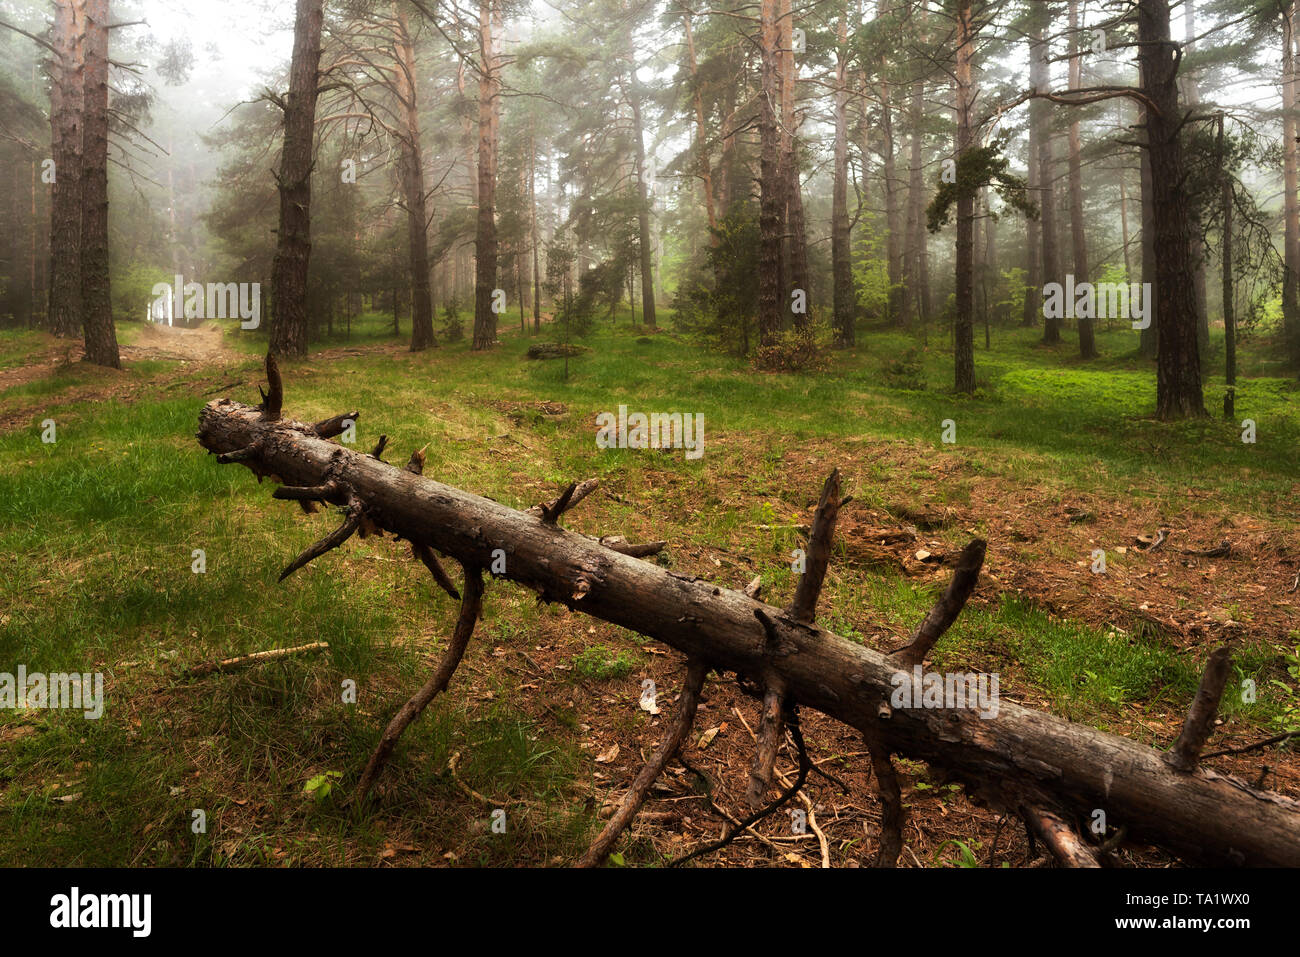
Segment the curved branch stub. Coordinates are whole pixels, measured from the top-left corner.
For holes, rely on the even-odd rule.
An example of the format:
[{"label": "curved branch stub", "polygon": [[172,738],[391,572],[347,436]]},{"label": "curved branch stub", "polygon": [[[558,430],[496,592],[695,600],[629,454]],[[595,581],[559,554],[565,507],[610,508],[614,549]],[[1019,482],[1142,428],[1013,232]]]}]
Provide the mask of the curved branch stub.
[{"label": "curved branch stub", "polygon": [[963,549],[953,576],[944,593],[914,633],[908,644],[893,651],[890,656],[904,670],[921,663],[959,615],[977,585],[987,546],[983,539],[974,539]]},{"label": "curved branch stub", "polygon": [[273,354],[268,352],[265,363],[269,392],[263,392],[263,401],[260,406],[263,418],[269,421],[280,420],[283,403],[283,386],[278,364]]},{"label": "curved branch stub", "polygon": [[280,575],[278,581],[282,581],[296,571],[327,552],[344,544],[361,526],[364,516],[364,512],[361,502],[354,497],[350,501],[345,519],[339,527],[303,551]]},{"label": "curved branch stub", "polygon": [[814,621],[816,606],[829,564],[834,531],[841,506],[849,499],[840,499],[841,483],[839,469],[835,468],[825,482],[810,532],[805,567],[788,610],[791,617],[798,621],[810,624]]}]

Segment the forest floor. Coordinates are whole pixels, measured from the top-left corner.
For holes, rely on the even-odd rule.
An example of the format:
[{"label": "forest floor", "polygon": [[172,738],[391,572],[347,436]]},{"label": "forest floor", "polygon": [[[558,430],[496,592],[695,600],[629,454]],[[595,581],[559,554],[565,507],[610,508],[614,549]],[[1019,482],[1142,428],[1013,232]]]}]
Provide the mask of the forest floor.
[{"label": "forest floor", "polygon": [[[478,356],[461,343],[414,355],[376,321],[285,369],[287,413],[308,421],[359,408],[358,447],[388,433],[391,461],[427,444],[426,475],[521,508],[549,498],[569,480],[598,476],[602,487],[565,520],[578,531],[670,541],[658,562],[736,588],[761,574],[767,600],[782,605],[794,588],[788,553],[801,544],[824,476],[838,466],[855,501],[844,510],[818,620],[841,635],[883,649],[903,643],[951,574],[944,561],[976,533],[990,540],[986,572],[968,608],[934,654],[935,667],[999,673],[1002,697],[1164,748],[1174,740],[1209,650],[1231,640],[1239,681],[1254,681],[1258,699],[1227,694],[1211,749],[1249,744],[1297,724],[1300,624],[1296,385],[1271,373],[1268,342],[1246,342],[1237,418],[1256,422],[1256,442],[1244,442],[1238,422],[1155,423],[1152,374],[1123,332],[1102,334],[1103,359],[1089,365],[1035,343],[1033,330],[995,330],[994,349],[976,351],[981,390],[973,399],[951,396],[946,344],[875,331],[821,374],[764,375],[667,331],[602,327],[570,365],[522,358],[531,337],[502,324],[502,346]],[[125,371],[88,369],[47,336],[0,334],[0,669],[103,671],[108,703],[101,721],[59,712],[0,711],[0,864],[225,864],[546,865],[574,860],[655,743],[683,678],[680,655],[653,640],[537,601],[516,585],[489,585],[481,627],[452,686],[409,731],[366,811],[339,808],[384,723],[426,675],[448,637],[456,609],[405,551],[378,540],[354,541],[276,586],[278,569],[331,521],[283,507],[243,469],[217,467],[192,439],[198,409],[219,394],[254,402],[264,340],[231,324],[188,330],[123,328]],[[685,758],[705,779],[675,763],[620,847],[625,864],[658,864],[719,835],[719,808],[741,815],[757,707],[733,683],[711,678]],[[1041,864],[1018,825],[975,806],[921,762],[899,761],[910,816],[903,867]],[[864,866],[874,856],[879,812],[860,739],[843,725],[806,711],[803,724],[814,760],[850,788],[813,776],[805,790],[832,865]],[[635,411],[699,412],[705,419],[705,456],[595,448],[595,415],[625,404]],[[821,843],[777,815],[705,863],[820,867]],[[1286,747],[1210,759],[1209,765],[1300,796],[1300,756]],[[226,675],[186,680],[183,668],[218,657],[321,640],[331,648]],[[1123,846],[1119,855],[1131,864],[1168,864],[1150,848]],[[494,834],[477,793],[506,811],[507,832]],[[645,679],[660,688],[657,718],[637,707]],[[45,419],[57,421],[57,443],[40,442]],[[1209,380],[1207,406],[1222,396],[1221,378]],[[206,572],[192,572],[193,549],[204,549]],[[356,705],[341,700],[346,680],[358,686]],[[941,441],[946,419],[956,423],[956,443]]]}]

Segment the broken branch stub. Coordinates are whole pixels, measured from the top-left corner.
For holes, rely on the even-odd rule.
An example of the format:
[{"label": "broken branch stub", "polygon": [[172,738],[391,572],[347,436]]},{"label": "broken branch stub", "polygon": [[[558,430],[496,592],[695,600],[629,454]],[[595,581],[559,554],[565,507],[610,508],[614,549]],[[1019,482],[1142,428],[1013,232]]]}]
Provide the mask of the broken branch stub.
[{"label": "broken branch stub", "polygon": [[[1208,768],[1177,772],[1151,747],[1002,700],[996,716],[982,717],[972,708],[888,707],[900,661],[757,601],[746,594],[619,553],[595,541],[499,503],[438,482],[320,438],[308,424],[266,419],[258,408],[225,399],[210,401],[200,414],[199,442],[218,455],[258,446],[243,465],[291,486],[317,487],[334,478],[362,504],[367,525],[422,543],[467,566],[491,568],[494,549],[507,553],[503,577],[533,589],[542,598],[645,635],[764,686],[764,674],[777,673],[785,684],[787,706],[812,708],[868,734],[886,751],[939,766],[992,807],[1016,813],[1030,787],[1056,807],[1086,816],[1099,807],[1135,841],[1158,845],[1194,863],[1300,866],[1300,803]],[[918,638],[941,633],[974,587],[985,548],[981,541],[968,547],[942,603],[918,631]],[[775,652],[756,611],[770,619],[779,640]]]}]

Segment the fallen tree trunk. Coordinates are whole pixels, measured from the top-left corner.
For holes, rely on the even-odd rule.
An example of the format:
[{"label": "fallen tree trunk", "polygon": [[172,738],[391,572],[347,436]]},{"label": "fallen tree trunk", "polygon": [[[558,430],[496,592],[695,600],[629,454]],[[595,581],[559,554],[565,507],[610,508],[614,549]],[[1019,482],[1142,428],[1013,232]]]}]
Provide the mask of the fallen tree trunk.
[{"label": "fallen tree trunk", "polygon": [[801,582],[801,616],[699,578],[675,573],[557,526],[575,488],[532,514],[456,489],[326,440],[332,429],[281,419],[279,375],[268,361],[271,392],[261,407],[215,399],[201,411],[199,442],[222,462],[239,462],[286,485],[276,497],[327,502],[347,510],[343,528],[326,538],[333,542],[346,527],[386,531],[455,559],[469,572],[478,568],[527,586],[541,597],[664,642],[717,670],[731,671],[779,695],[784,703],[818,710],[863,732],[873,749],[925,761],[965,784],[973,799],[1028,818],[1088,821],[1098,808],[1132,839],[1163,847],[1194,864],[1300,867],[1300,803],[1197,765],[1192,754],[1188,770],[1172,766],[1159,752],[1135,742],[1003,701],[993,718],[962,707],[895,707],[890,704],[900,671],[906,677],[921,648],[928,650],[959,611],[977,576],[984,543],[968,546],[948,593],[896,657],[864,647],[816,626]]}]

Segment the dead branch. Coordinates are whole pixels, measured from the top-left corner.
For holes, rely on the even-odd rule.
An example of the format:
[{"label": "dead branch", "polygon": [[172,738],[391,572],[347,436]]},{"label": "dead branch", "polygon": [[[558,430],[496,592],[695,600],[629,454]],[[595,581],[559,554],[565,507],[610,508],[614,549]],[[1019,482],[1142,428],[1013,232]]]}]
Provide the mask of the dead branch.
[{"label": "dead branch", "polygon": [[908,644],[892,652],[891,657],[898,662],[900,670],[906,670],[923,661],[937,642],[957,618],[976,586],[986,551],[986,542],[976,539],[969,543],[961,553],[953,577],[944,593],[914,633]]},{"label": "dead branch", "polygon": [[1170,751],[1166,753],[1165,759],[1170,766],[1182,772],[1189,772],[1196,768],[1203,747],[1213,729],[1219,703],[1228,677],[1231,661],[1231,649],[1225,645],[1212,652],[1179,736]]},{"label": "dead branch", "polygon": [[604,861],[622,833],[631,822],[644,802],[653,784],[669,761],[677,752],[692,727],[705,678],[709,669],[707,664],[698,658],[687,661],[687,672],[676,716],[665,728],[660,743],[650,758],[642,767],[617,809],[596,839],[578,861],[577,866],[583,868],[598,866]]},{"label": "dead branch", "polygon": [[1043,841],[1053,856],[1065,867],[1082,868],[1097,868],[1101,866],[1095,850],[1087,845],[1083,841],[1060,815],[1046,807],[1027,805],[1022,810],[1026,822]]},{"label": "dead branch", "polygon": [[[335,479],[362,505],[365,525],[422,543],[468,566],[488,567],[497,549],[509,556],[501,576],[535,590],[541,597],[653,638],[767,689],[774,674],[784,683],[786,708],[812,707],[869,735],[880,750],[929,763],[977,793],[990,808],[1015,812],[1029,791],[1043,796],[1043,805],[1082,812],[1104,806],[1110,819],[1128,828],[1132,840],[1158,845],[1196,864],[1300,866],[1300,803],[1208,768],[1175,771],[1151,747],[1003,700],[995,717],[958,707],[889,707],[899,661],[732,590],[616,552],[591,539],[323,439],[302,423],[267,419],[261,409],[223,399],[208,403],[200,417],[199,443],[220,455],[262,445],[242,463],[258,474],[293,487],[316,487]],[[982,542],[969,545],[948,592],[913,638],[913,652],[946,629],[973,588],[984,549]]]},{"label": "dead branch", "polygon": [[266,650],[197,665],[185,669],[180,676],[187,678],[195,678],[217,673],[228,673],[252,666],[288,657],[293,655],[327,650],[329,646],[328,642],[316,642],[294,647]]},{"label": "dead branch", "polygon": [[481,569],[468,567],[464,569],[465,593],[458,618],[448,645],[434,673],[420,690],[408,700],[390,721],[371,755],[351,799],[358,804],[364,801],[404,731],[422,712],[435,697],[447,688],[464,654],[480,614],[483,585]]}]

